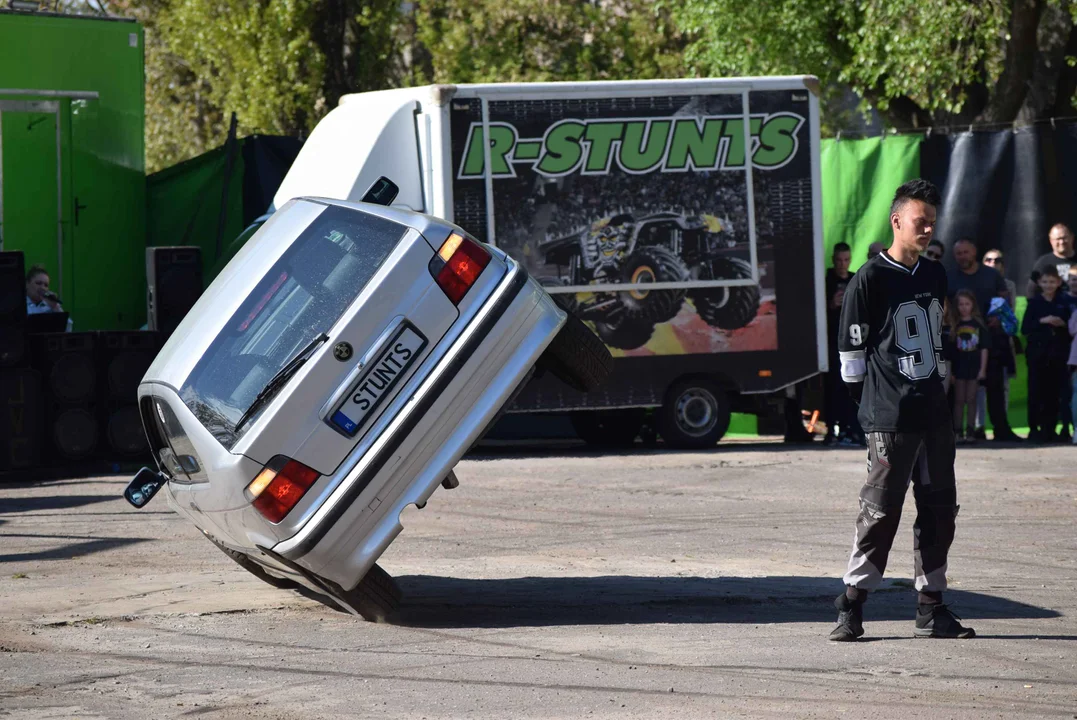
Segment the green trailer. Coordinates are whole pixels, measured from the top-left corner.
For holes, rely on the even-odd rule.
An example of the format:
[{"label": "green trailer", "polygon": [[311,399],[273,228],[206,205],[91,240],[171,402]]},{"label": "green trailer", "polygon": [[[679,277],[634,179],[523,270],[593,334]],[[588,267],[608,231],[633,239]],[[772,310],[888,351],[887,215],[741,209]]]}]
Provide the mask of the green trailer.
[{"label": "green trailer", "polygon": [[40,263],[49,270],[52,287],[72,315],[75,330],[137,328],[145,322],[144,250],[146,237],[144,155],[144,38],[142,26],[132,20],[0,10],[0,250],[22,250],[28,267]]}]

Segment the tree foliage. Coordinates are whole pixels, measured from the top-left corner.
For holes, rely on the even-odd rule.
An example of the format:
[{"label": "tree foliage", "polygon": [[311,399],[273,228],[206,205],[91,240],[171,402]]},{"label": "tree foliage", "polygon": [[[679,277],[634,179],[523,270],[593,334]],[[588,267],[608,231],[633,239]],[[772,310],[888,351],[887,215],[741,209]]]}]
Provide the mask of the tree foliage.
[{"label": "tree foliage", "polygon": [[628,0],[617,3],[595,3],[572,0],[422,0],[416,15],[417,39],[430,55],[430,80],[444,83],[578,80],[678,77],[683,75],[682,51],[685,41],[665,8],[648,0]]},{"label": "tree foliage", "polygon": [[1070,0],[773,0],[747,4],[734,0],[684,0],[674,5],[673,17],[694,39],[687,52],[687,64],[699,74],[816,74],[832,92],[847,86],[899,128],[979,122],[1029,121],[1054,114],[1070,114],[1074,79],[1072,69],[1064,62],[1066,45],[1076,45]]}]

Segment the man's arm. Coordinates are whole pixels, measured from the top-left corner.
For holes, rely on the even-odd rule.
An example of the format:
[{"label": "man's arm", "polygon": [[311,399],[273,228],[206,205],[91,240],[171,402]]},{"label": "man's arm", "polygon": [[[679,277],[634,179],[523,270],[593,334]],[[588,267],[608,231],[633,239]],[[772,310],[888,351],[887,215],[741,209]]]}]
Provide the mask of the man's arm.
[{"label": "man's arm", "polygon": [[845,290],[840,318],[838,337],[838,345],[842,378],[855,401],[859,404],[862,396],[867,373],[867,342],[870,329],[867,297],[864,286],[865,273],[856,273]]}]

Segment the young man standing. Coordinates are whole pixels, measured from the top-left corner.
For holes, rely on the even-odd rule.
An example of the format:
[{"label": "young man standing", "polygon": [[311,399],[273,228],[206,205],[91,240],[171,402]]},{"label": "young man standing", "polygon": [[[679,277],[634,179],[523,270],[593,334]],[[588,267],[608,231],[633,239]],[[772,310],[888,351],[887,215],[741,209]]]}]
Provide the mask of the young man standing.
[{"label": "young man standing", "polygon": [[859,420],[868,437],[868,479],[861,491],[855,543],[844,579],[846,590],[834,601],[839,613],[837,627],[829,634],[832,641],[853,641],[863,635],[863,605],[869,592],[880,584],[898,526],[907,488],[917,469],[913,490],[918,514],[913,527],[915,582],[918,598],[914,633],[916,637],[967,638],[975,636],[941,601],[946,586],[947,555],[954,536],[957,506],[954,468],[955,441],[942,380],[945,371],[942,342],[943,308],[947,295],[946,272],[941,264],[919,258],[932,238],[940,196],[936,187],[925,180],[913,180],[898,188],[889,213],[893,237],[891,247],[858,270],[845,291],[839,329],[839,347],[843,379],[860,407]]}]

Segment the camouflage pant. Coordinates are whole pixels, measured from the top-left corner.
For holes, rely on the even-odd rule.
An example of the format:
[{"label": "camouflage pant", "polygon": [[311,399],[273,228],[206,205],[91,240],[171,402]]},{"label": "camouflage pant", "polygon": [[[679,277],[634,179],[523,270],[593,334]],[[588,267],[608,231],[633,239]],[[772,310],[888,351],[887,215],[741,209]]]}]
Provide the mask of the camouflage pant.
[{"label": "camouflage pant", "polygon": [[915,586],[918,591],[942,591],[946,589],[947,555],[954,538],[957,510],[954,467],[955,455],[954,436],[948,422],[932,430],[918,433],[871,432],[868,436],[868,478],[860,493],[860,511],[856,525],[856,539],[844,579],[846,584],[865,590],[875,589],[881,581],[899,524],[907,488],[912,483],[917,512],[913,528]]}]

